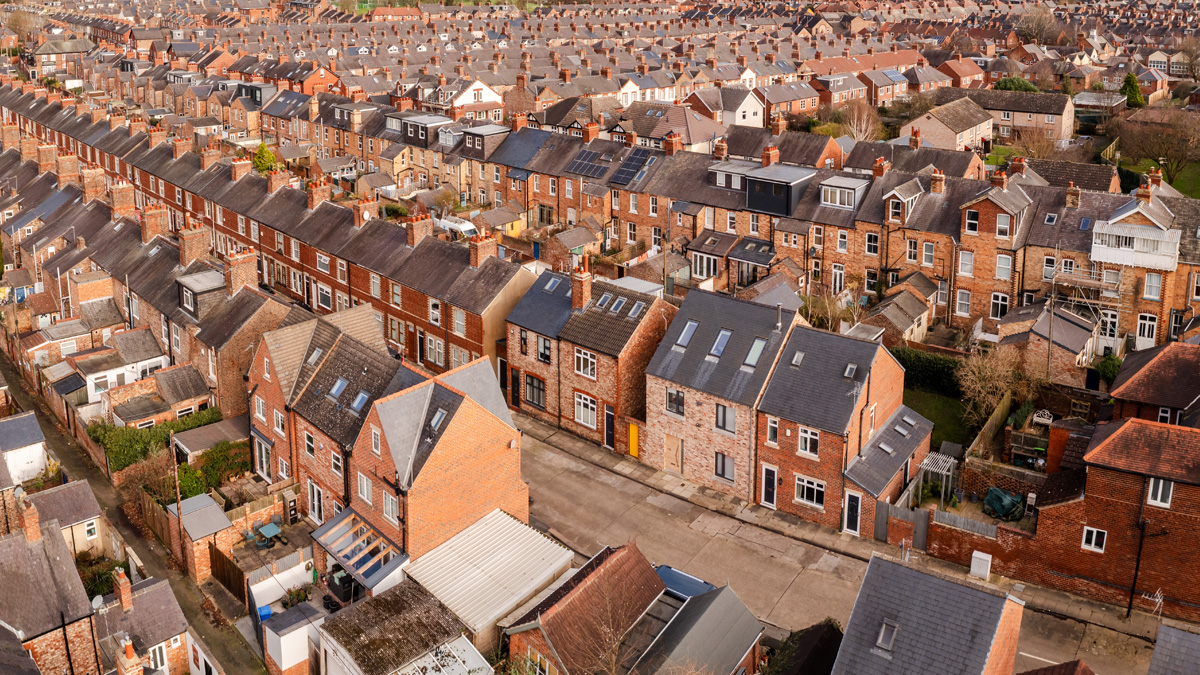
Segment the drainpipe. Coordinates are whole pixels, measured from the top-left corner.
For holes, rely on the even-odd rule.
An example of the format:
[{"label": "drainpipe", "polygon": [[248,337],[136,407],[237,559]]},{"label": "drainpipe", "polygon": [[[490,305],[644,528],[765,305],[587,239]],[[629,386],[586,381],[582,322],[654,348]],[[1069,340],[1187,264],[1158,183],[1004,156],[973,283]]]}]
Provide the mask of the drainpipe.
[{"label": "drainpipe", "polygon": [[1149,476],[1143,476],[1143,486],[1141,503],[1139,507],[1139,515],[1137,525],[1140,530],[1138,548],[1135,563],[1135,569],[1126,611],[1125,617],[1129,618],[1131,614],[1136,591],[1137,582],[1140,571],[1140,566],[1146,533],[1146,526],[1148,522],[1144,517],[1144,510],[1149,488]]}]

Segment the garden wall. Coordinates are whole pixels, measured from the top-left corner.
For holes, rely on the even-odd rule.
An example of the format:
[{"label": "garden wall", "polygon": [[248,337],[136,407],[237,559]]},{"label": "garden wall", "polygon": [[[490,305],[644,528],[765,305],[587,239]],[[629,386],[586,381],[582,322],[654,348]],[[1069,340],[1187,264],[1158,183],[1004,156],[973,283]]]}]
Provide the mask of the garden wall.
[{"label": "garden wall", "polygon": [[976,493],[982,500],[990,487],[995,487],[1024,496],[1031,492],[1039,493],[1046,480],[1046,474],[1026,470],[1011,466],[974,458],[968,456],[962,466],[960,474],[960,484],[965,494]]}]

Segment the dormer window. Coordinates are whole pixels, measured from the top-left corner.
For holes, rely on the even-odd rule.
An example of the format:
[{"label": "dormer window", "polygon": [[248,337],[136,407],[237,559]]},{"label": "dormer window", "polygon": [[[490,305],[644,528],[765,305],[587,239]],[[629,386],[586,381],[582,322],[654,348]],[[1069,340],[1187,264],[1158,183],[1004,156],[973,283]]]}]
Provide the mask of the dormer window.
[{"label": "dormer window", "polygon": [[898,199],[893,199],[889,201],[889,220],[898,221],[901,219],[903,212],[903,202]]},{"label": "dormer window", "polygon": [[826,186],[822,186],[822,205],[833,206],[843,208],[853,208],[854,204],[854,191],[849,189]]},{"label": "dormer window", "polygon": [[182,291],[182,303],[185,309],[191,311],[195,310],[194,294],[190,289],[184,288]]}]

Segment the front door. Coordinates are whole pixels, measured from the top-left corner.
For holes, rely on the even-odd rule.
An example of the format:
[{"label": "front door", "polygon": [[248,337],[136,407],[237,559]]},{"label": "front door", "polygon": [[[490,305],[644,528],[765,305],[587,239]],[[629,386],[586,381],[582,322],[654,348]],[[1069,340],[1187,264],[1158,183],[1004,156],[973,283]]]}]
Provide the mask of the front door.
[{"label": "front door", "polygon": [[309,480],[309,517],[318,524],[323,523],[323,494],[321,488],[314,482]]},{"label": "front door", "polygon": [[610,449],[615,448],[615,412],[612,406],[606,405],[605,410],[604,431],[605,437],[604,446]]},{"label": "front door", "polygon": [[509,380],[506,359],[498,357],[498,372],[500,383],[500,387],[502,391],[507,391],[509,386]]},{"label": "front door", "polygon": [[845,503],[844,526],[844,531],[855,536],[859,535],[860,527],[861,496],[857,493],[847,492]]},{"label": "front door", "polygon": [[668,435],[667,434],[665,442],[665,470],[677,474],[681,473],[683,445],[683,439]]},{"label": "front door", "polygon": [[772,508],[776,508],[777,471],[775,467],[764,465],[762,471],[762,488],[761,492],[763,505]]},{"label": "front door", "polygon": [[519,407],[520,403],[520,390],[518,369],[514,368],[511,371],[511,377],[509,381],[511,382],[511,402],[514,407]]},{"label": "front door", "polygon": [[629,440],[628,444],[629,448],[629,455],[635,458],[639,458],[638,438],[639,428],[635,423],[629,423]]},{"label": "front door", "polygon": [[420,365],[424,363],[425,349],[425,334],[422,329],[418,329],[417,334],[417,361]]},{"label": "front door", "polygon": [[832,269],[831,290],[834,295],[839,294],[842,290],[844,286],[844,266],[840,264],[833,264]]}]

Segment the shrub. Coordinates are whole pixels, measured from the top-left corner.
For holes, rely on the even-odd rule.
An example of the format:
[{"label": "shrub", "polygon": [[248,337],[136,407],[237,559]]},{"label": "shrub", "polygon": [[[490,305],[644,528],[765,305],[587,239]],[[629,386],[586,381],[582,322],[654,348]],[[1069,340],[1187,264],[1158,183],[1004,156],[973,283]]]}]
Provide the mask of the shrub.
[{"label": "shrub", "polygon": [[1100,377],[1110,386],[1115,381],[1122,363],[1120,359],[1114,354],[1110,353],[1098,362],[1095,367]]},{"label": "shrub", "polygon": [[897,346],[890,350],[905,369],[905,386],[911,388],[954,397],[960,396],[961,392],[956,375],[961,362],[954,357],[926,352],[903,346]]},{"label": "shrub", "polygon": [[221,441],[200,456],[201,470],[206,484],[210,487],[217,487],[223,483],[231,476],[242,474],[251,469],[251,465],[249,457],[249,445],[245,442],[231,443],[227,441]]},{"label": "shrub", "polygon": [[110,471],[115,473],[145,458],[154,448],[166,446],[172,431],[177,433],[222,420],[219,408],[214,407],[190,415],[182,419],[168,422],[145,429],[139,429],[131,427],[118,427],[104,423],[94,423],[89,425],[87,431],[89,437],[100,445],[106,451]]},{"label": "shrub", "polygon": [[402,205],[389,203],[384,205],[384,211],[386,216],[390,218],[407,217],[409,213],[408,209]]},{"label": "shrub", "polygon": [[1019,429],[1023,428],[1025,423],[1033,411],[1034,404],[1032,399],[1027,399],[1020,407],[1014,415],[1013,422],[1013,429]]},{"label": "shrub", "polygon": [[1020,91],[1037,93],[1040,91],[1037,86],[1028,80],[1020,77],[1007,77],[997,80],[993,86],[994,89],[999,90]]},{"label": "shrub", "polygon": [[[208,487],[205,477],[201,471],[194,468],[189,464],[181,464],[178,468],[179,490],[181,498],[185,499],[205,493]],[[174,503],[174,499],[172,499],[167,503]]]}]

